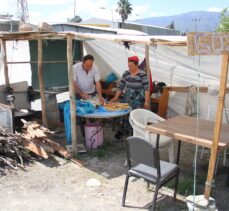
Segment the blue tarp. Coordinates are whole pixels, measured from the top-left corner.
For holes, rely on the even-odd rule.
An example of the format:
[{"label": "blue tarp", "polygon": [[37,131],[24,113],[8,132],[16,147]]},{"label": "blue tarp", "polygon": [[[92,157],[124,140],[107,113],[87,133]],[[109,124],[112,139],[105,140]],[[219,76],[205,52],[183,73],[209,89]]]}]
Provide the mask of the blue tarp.
[{"label": "blue tarp", "polygon": [[[58,103],[58,108],[64,112],[64,119],[65,131],[67,143],[67,145],[71,145],[71,124],[70,107],[70,101],[66,101],[59,104]],[[80,115],[81,116],[89,113],[93,113],[95,109],[93,105],[89,102],[84,101],[76,100],[76,115]]]},{"label": "blue tarp", "polygon": [[[129,110],[121,111],[110,112],[106,110],[103,106],[99,106],[97,109],[89,102],[84,101],[76,100],[76,115],[82,117],[85,115],[90,114],[90,116],[98,116],[106,118],[107,117],[115,117],[120,114],[121,115],[123,115],[129,113]],[[64,120],[65,130],[67,145],[71,145],[72,144],[71,139],[71,125],[70,106],[70,101],[66,101],[58,104],[58,108],[64,112]]]}]

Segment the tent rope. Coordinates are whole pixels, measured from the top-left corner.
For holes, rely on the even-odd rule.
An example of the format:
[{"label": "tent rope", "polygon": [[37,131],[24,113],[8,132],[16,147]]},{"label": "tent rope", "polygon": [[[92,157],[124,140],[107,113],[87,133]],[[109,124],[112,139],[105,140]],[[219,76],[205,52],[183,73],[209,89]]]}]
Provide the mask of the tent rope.
[{"label": "tent rope", "polygon": [[[199,135],[199,126],[200,112],[199,114],[200,106],[200,56],[198,57],[197,77],[197,103],[196,101],[197,105],[196,120],[197,131],[196,129],[196,137],[200,136]],[[193,201],[195,205],[196,188],[197,176],[197,163],[198,149],[198,145],[195,145],[195,149],[194,162],[194,167],[193,184]],[[193,66],[195,62],[194,56],[193,59]]]}]

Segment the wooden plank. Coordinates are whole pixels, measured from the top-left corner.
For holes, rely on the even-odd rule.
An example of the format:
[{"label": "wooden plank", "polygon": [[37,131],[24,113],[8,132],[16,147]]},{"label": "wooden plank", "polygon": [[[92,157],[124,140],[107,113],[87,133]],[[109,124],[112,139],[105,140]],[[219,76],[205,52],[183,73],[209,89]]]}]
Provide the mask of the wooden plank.
[{"label": "wooden plank", "polygon": [[9,77],[8,70],[7,58],[7,54],[6,41],[2,41],[4,50],[4,54],[5,53],[3,58],[4,64],[4,71],[5,81],[5,85],[8,86],[10,85]]},{"label": "wooden plank", "polygon": [[[181,92],[188,92],[189,88],[188,86],[171,86],[167,88],[170,90],[168,91]],[[208,87],[201,87],[203,86],[199,87],[199,92],[203,93],[207,93],[208,89]]]},{"label": "wooden plank", "polygon": [[189,56],[202,55],[222,55],[229,54],[229,33],[217,33],[199,32],[191,32],[193,33],[188,33],[187,37],[188,43],[188,54]]},{"label": "wooden plank", "polygon": [[27,131],[32,138],[36,138],[35,137],[39,138],[43,138],[47,137],[43,131],[38,128],[39,129],[34,129],[33,126],[29,126],[27,129]]},{"label": "wooden plank", "polygon": [[35,143],[28,140],[26,140],[31,138],[29,137],[28,137],[25,135],[22,136],[26,139],[22,139],[23,143],[23,146],[30,151],[41,157],[45,159],[48,159],[48,156],[46,152],[43,147],[38,144]]},{"label": "wooden plank", "polygon": [[68,75],[69,85],[70,101],[70,105],[71,123],[71,136],[73,152],[75,154],[77,154],[77,142],[76,123],[76,110],[75,95],[75,91],[73,75],[73,56],[72,52],[73,52],[72,40],[72,36],[68,34],[67,39],[67,51],[68,69]]},{"label": "wooden plank", "polygon": [[152,44],[155,45],[155,44],[158,45],[162,45],[174,47],[177,46],[187,46],[187,42],[185,41],[161,41],[158,40]]},{"label": "wooden plank", "polygon": [[44,90],[46,88],[44,88],[43,71],[43,62],[42,64],[43,57],[43,53],[42,40],[40,39],[38,39],[38,74],[39,84],[41,100],[42,116],[42,123],[45,127],[49,126],[47,125],[46,108],[46,106]]},{"label": "wooden plank", "polygon": [[70,160],[74,163],[81,167],[83,167],[85,165],[84,162],[81,161],[75,158],[71,158]]},{"label": "wooden plank", "polygon": [[[166,89],[167,87],[169,91],[180,92],[187,92],[189,88],[188,86],[167,86]],[[199,89],[200,93],[207,93],[208,91],[208,87],[200,86]],[[226,93],[229,93],[229,87],[226,88]]]},{"label": "wooden plank", "polygon": [[[197,145],[209,148],[213,147],[212,146],[212,141],[214,126],[214,122],[207,120],[199,119],[197,125],[197,119],[194,117],[182,116],[179,116],[172,118],[157,124],[153,124],[146,127],[146,130],[152,133],[163,135],[179,140],[193,144],[197,144]],[[227,148],[229,145],[229,125],[225,124],[223,124],[221,130],[221,135],[219,144],[219,148],[222,149]]]},{"label": "wooden plank", "polygon": [[217,110],[215,121],[214,132],[213,142],[212,144],[210,160],[209,164],[207,180],[205,188],[205,194],[204,194],[206,199],[209,199],[211,192],[211,185],[214,177],[215,165],[217,159],[218,149],[218,143],[220,139],[222,123],[223,110],[224,108],[225,94],[227,82],[228,75],[229,59],[229,55],[224,55],[223,57],[221,74],[220,85],[219,97],[218,101]]},{"label": "wooden plank", "polygon": [[68,159],[70,159],[72,156],[66,149],[59,144],[51,140],[52,139],[44,138],[46,139],[41,139],[44,144],[46,144],[52,148],[57,152],[64,157]]},{"label": "wooden plank", "polygon": [[[38,61],[10,61],[12,62],[7,62],[7,64],[31,64],[38,63]],[[53,64],[60,63],[67,63],[67,61],[63,61],[60,60],[56,61],[43,61],[43,64],[52,64],[55,63]],[[80,62],[77,60],[73,61],[76,62]]]},{"label": "wooden plank", "polygon": [[21,119],[22,124],[23,122],[23,127],[26,128],[30,126],[31,127],[34,129],[41,127],[39,126],[41,125],[34,121],[29,121],[29,122],[24,119]]}]

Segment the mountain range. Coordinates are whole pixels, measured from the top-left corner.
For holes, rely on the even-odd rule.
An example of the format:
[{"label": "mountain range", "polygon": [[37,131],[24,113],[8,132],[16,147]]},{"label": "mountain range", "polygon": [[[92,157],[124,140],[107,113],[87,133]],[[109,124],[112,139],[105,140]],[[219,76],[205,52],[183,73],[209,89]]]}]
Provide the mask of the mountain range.
[{"label": "mountain range", "polygon": [[183,14],[170,16],[152,17],[143,19],[135,20],[134,22],[136,23],[149,25],[153,25],[163,27],[167,27],[173,20],[175,25],[175,29],[180,31],[181,33],[194,31],[205,32],[214,32],[216,29],[220,21],[220,12],[216,12],[198,11],[195,11],[186,13]]}]

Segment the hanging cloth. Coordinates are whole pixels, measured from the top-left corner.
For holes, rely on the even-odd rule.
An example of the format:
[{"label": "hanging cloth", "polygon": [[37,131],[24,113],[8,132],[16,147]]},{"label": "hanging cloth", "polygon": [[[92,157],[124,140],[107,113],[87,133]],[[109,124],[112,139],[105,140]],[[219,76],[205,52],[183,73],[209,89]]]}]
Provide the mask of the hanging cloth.
[{"label": "hanging cloth", "polygon": [[185,112],[186,115],[191,116],[196,116],[197,112],[197,91],[196,86],[190,86],[188,89],[187,98]]},{"label": "hanging cloth", "polygon": [[[150,92],[152,95],[153,89],[153,84],[151,71],[150,70],[149,79]],[[140,64],[138,67],[139,69],[144,70],[145,70],[146,73],[146,60],[144,57],[144,59]]]}]

